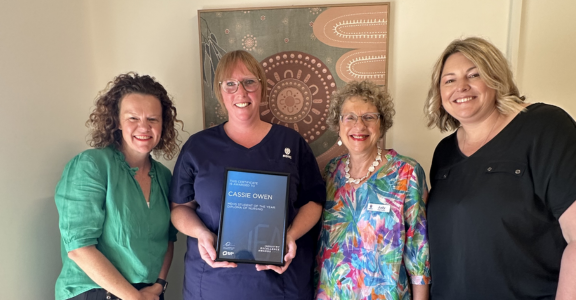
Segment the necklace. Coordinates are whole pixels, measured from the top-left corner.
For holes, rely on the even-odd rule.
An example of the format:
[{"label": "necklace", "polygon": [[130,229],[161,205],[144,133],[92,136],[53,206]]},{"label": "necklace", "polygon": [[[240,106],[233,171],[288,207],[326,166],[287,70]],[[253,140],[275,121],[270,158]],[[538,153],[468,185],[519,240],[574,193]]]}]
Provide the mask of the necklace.
[{"label": "necklace", "polygon": [[[490,136],[495,127],[499,120],[500,114],[499,112],[497,118],[493,124],[492,128],[491,128],[483,142],[479,147],[478,149],[482,147],[487,143],[488,139]],[[464,139],[464,144],[463,148],[465,148],[466,147],[467,135],[466,133]]]},{"label": "necklace", "polygon": [[348,155],[348,158],[345,163],[346,164],[345,169],[345,178],[347,179],[347,183],[351,183],[358,184],[369,176],[375,169],[375,167],[379,165],[379,161],[382,161],[381,154],[382,150],[381,149],[378,145],[377,150],[377,155],[374,161],[370,167],[369,166],[368,171],[366,175],[361,178],[357,179],[352,178],[349,173],[350,169],[349,165],[350,161],[350,155]]}]

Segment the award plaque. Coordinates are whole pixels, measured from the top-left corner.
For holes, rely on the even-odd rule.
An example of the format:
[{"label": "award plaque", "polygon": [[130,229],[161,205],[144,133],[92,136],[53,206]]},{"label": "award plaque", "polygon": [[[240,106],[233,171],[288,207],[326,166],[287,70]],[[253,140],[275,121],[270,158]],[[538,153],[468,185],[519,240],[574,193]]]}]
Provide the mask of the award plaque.
[{"label": "award plaque", "polygon": [[235,169],[229,168],[226,171],[216,252],[217,256],[216,261],[223,261],[269,265],[284,265],[286,231],[287,227],[287,209],[290,173],[269,172]]}]

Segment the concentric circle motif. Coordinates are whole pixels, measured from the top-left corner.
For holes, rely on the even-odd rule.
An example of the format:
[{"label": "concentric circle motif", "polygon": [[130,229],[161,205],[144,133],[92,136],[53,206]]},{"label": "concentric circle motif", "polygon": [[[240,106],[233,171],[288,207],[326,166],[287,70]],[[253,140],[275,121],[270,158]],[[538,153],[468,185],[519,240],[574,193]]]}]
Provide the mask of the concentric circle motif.
[{"label": "concentric circle motif", "polygon": [[312,101],[310,88],[302,82],[297,79],[290,78],[282,80],[272,87],[269,97],[269,107],[273,110],[273,115],[281,121],[288,123],[294,123],[302,120],[310,113]]},{"label": "concentric circle motif", "polygon": [[297,131],[309,142],[316,140],[326,131],[326,120],[329,104],[332,94],[337,88],[331,72],[321,60],[304,52],[290,51],[275,54],[264,59],[261,64],[265,71],[267,76],[268,100],[262,102],[260,108],[261,120],[290,127]]}]

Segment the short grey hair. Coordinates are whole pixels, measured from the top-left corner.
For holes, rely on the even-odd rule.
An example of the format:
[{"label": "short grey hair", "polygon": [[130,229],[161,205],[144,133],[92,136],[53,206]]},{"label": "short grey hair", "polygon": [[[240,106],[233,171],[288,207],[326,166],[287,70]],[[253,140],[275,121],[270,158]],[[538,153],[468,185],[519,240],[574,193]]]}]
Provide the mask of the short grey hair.
[{"label": "short grey hair", "polygon": [[347,85],[337,91],[333,96],[330,104],[328,117],[327,118],[327,124],[332,131],[337,132],[339,131],[339,124],[342,106],[345,101],[353,97],[358,97],[367,102],[375,105],[380,115],[380,139],[392,127],[393,121],[393,117],[395,113],[393,101],[391,97],[386,91],[384,87],[379,86],[372,82],[367,80],[359,82],[355,81],[349,82]]}]

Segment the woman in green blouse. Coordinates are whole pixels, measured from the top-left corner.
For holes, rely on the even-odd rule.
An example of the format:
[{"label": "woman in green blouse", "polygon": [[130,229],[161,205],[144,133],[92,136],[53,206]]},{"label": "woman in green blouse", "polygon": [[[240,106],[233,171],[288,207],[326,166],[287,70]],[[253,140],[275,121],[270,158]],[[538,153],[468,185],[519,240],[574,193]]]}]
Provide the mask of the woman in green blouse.
[{"label": "woman in green blouse", "polygon": [[163,86],[151,77],[130,73],[117,76],[96,98],[96,106],[86,124],[91,128],[90,146],[95,147],[79,154],[68,163],[56,188],[55,199],[59,214],[63,267],[56,283],[56,299],[90,300],[95,299],[162,299],[167,284],[165,280],[171,263],[176,232],[170,221],[170,212],[167,198],[171,179],[170,171],[150,156],[151,151],[157,156],[163,154],[165,159],[172,159],[179,150],[178,132],[175,127],[176,123],[183,124],[176,117],[176,109]]}]

